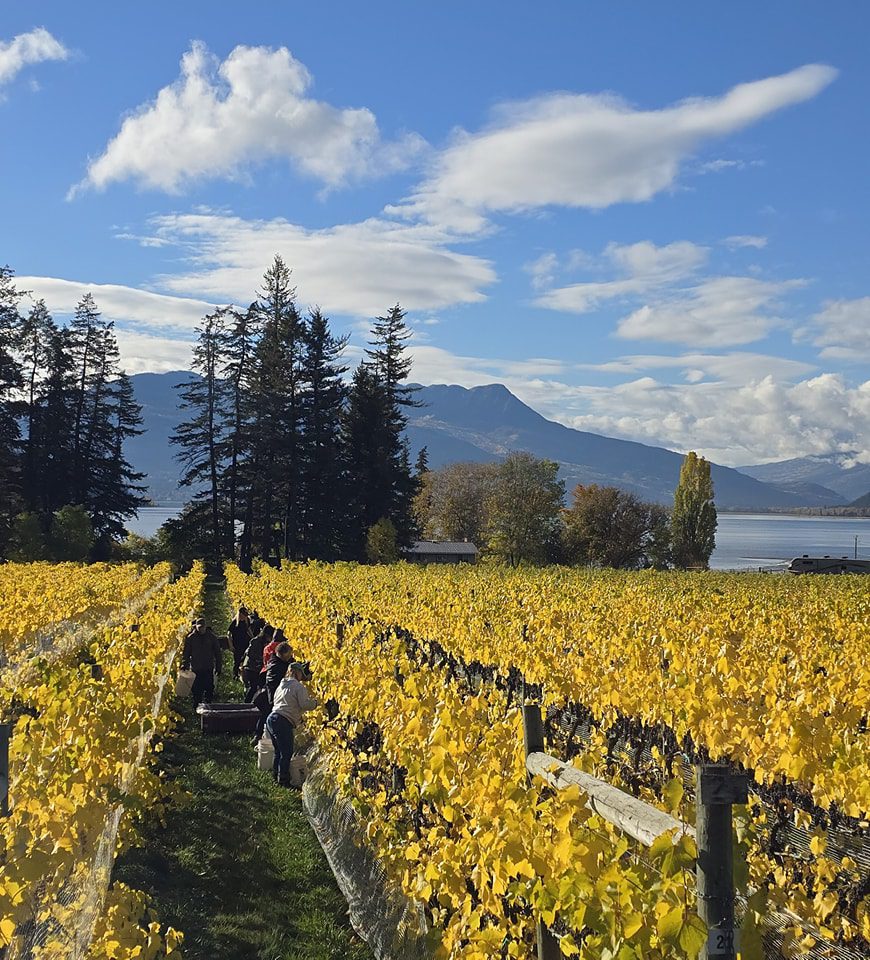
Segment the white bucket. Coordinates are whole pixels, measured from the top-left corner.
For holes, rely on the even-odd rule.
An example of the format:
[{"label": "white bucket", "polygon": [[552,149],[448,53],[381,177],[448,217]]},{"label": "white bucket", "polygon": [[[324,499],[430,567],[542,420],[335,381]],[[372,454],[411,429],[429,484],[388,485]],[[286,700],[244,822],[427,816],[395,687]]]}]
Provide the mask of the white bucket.
[{"label": "white bucket", "polygon": [[274,748],[270,737],[266,733],[257,745],[257,765],[259,770],[264,771],[272,771],[274,762]]},{"label": "white bucket", "polygon": [[180,670],[178,673],[175,686],[175,692],[176,696],[182,698],[188,696],[192,693],[192,688],[197,675],[191,670]]}]

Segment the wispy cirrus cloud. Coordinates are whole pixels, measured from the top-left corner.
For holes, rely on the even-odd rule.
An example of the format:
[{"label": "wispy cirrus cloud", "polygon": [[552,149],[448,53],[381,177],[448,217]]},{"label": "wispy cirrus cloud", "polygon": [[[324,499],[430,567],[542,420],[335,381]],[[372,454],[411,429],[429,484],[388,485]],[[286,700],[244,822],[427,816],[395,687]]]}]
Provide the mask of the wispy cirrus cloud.
[{"label": "wispy cirrus cloud", "polygon": [[111,183],[130,180],[143,187],[177,193],[194,181],[218,178],[238,179],[264,159],[285,159],[300,172],[332,188],[363,177],[379,176],[408,166],[426,146],[421,137],[410,134],[390,143],[382,139],[375,116],[368,108],[340,108],[309,96],[313,81],[308,69],[285,48],[238,46],[221,62],[202,42],[195,42],[182,58],[179,78],[125,118],[118,133],[88,166],[86,177],[70,191],[71,196],[86,188],[103,189]]},{"label": "wispy cirrus cloud", "polygon": [[[631,244],[609,243],[598,258],[585,255],[581,261],[576,250],[569,256],[566,270],[581,262],[585,269],[606,269],[618,273],[617,279],[601,281],[587,281],[549,288],[536,297],[536,304],[549,309],[574,313],[585,313],[610,300],[623,301],[642,296],[692,276],[707,260],[710,249],[685,240],[658,246],[648,240]],[[552,280],[556,273],[558,260],[553,253],[546,278]],[[538,288],[545,285],[539,281]]]},{"label": "wispy cirrus cloud", "polygon": [[722,242],[727,248],[733,250],[745,248],[762,249],[766,247],[768,243],[768,238],[760,235],[733,235],[725,238]]},{"label": "wispy cirrus cloud", "polygon": [[66,60],[71,52],[44,27],[38,27],[26,33],[19,34],[8,41],[0,41],[0,88],[9,83],[26,67],[43,62]]},{"label": "wispy cirrus cloud", "polygon": [[488,127],[477,133],[459,132],[452,143],[433,160],[431,174],[405,202],[387,210],[473,233],[484,229],[489,215],[499,212],[515,212],[550,206],[601,209],[617,203],[640,203],[673,186],[685,162],[704,144],[745,128],[782,109],[815,97],[838,76],[835,68],[812,63],[778,76],[738,85],[719,97],[693,98],[656,110],[639,110],[614,94],[553,93],[530,100],[500,105]]}]

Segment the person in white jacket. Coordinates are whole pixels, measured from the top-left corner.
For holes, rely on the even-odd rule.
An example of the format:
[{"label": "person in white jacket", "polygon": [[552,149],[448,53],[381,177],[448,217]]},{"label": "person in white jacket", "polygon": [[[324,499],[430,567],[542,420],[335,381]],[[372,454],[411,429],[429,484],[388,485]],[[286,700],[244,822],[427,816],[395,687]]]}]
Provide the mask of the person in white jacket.
[{"label": "person in white jacket", "polygon": [[280,683],[275,692],[272,708],[265,725],[274,746],[273,777],[281,786],[290,786],[290,764],[294,747],[294,730],[301,722],[303,714],[317,706],[316,701],[311,697],[302,681],[311,679],[310,664],[296,661],[290,664],[287,675]]}]

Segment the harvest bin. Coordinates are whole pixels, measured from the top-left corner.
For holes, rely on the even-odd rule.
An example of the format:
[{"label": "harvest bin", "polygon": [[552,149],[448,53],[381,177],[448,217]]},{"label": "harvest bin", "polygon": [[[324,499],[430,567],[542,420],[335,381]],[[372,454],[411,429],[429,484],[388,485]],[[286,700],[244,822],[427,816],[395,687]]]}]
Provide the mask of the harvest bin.
[{"label": "harvest bin", "polygon": [[259,709],[247,703],[211,703],[198,705],[197,712],[201,718],[201,728],[203,733],[247,733],[251,734],[255,732],[260,714]]}]

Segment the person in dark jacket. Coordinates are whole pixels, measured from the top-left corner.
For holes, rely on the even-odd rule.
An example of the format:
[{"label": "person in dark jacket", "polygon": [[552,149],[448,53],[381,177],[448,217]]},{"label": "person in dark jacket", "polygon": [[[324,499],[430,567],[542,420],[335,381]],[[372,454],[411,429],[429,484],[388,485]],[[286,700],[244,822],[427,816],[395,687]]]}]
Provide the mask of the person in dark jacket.
[{"label": "person in dark jacket", "polygon": [[241,676],[246,689],[244,702],[251,703],[256,692],[265,682],[265,674],[261,674],[263,662],[263,650],[272,640],[275,629],[267,624],[263,628],[261,632],[251,640],[245,652],[241,668]]},{"label": "person in dark jacket", "polygon": [[194,621],[193,629],[185,639],[181,664],[181,669],[191,669],[195,675],[192,691],[194,707],[204,702],[211,702],[214,695],[215,675],[220,675],[222,663],[222,651],[219,639],[206,624],[202,617]]},{"label": "person in dark jacket", "polygon": [[238,609],[236,617],[230,622],[227,633],[228,638],[234,657],[234,669],[232,674],[236,677],[240,677],[240,669],[248,646],[254,635],[252,629],[247,609],[243,606]]},{"label": "person in dark jacket", "polygon": [[[292,649],[286,641],[281,641],[276,646],[261,677],[265,677],[265,685],[257,690],[251,702],[259,708],[260,716],[252,743],[256,745],[264,733],[265,721],[272,708],[275,691],[286,675],[289,665],[293,658]],[[276,637],[279,631],[275,630]]]},{"label": "person in dark jacket", "polygon": [[287,672],[289,664],[293,659],[293,652],[290,644],[281,640],[272,653],[266,666],[266,686],[270,707],[274,698],[275,691]]}]

